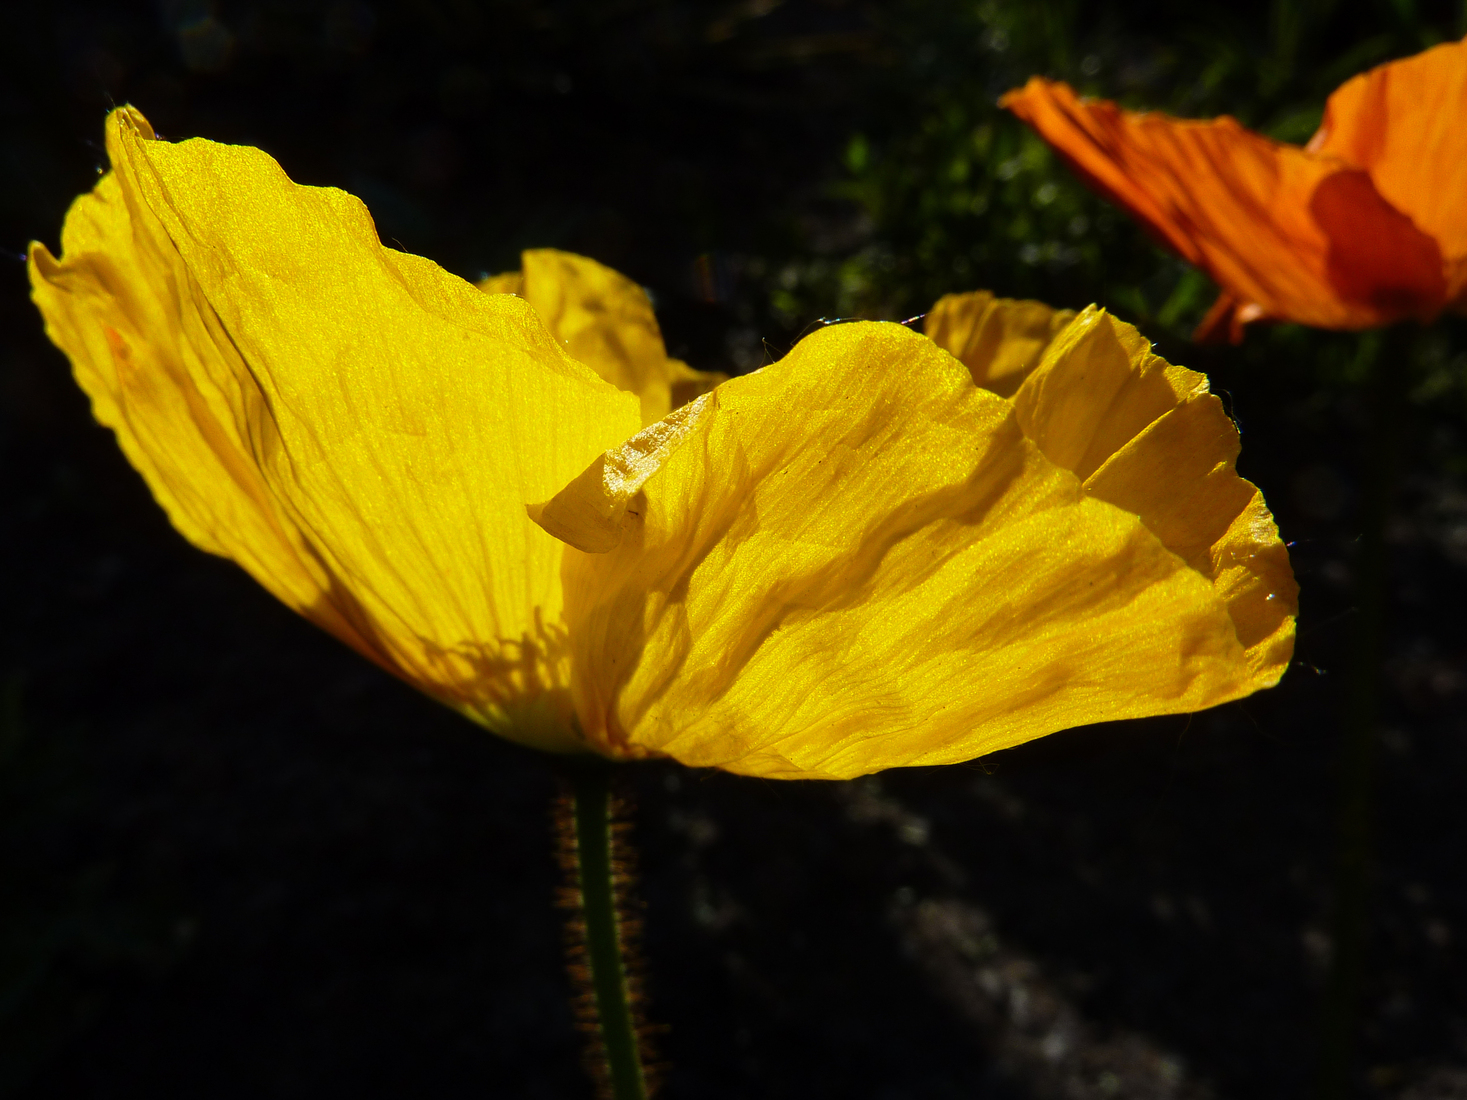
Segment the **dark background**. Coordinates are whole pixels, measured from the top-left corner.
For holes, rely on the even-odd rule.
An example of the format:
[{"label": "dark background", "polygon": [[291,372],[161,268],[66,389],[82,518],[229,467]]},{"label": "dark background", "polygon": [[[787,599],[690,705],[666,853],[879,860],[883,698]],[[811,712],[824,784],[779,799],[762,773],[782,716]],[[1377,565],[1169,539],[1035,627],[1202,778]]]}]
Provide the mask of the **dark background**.
[{"label": "dark background", "polygon": [[[368,202],[384,239],[469,277],[516,266],[519,248],[554,244],[598,257],[651,288],[672,350],[699,367],[746,371],[781,353],[820,316],[910,317],[946,291],[982,287],[1074,307],[1096,300],[1140,325],[1168,357],[1209,372],[1243,431],[1242,470],[1268,493],[1303,584],[1298,662],[1278,690],[1198,716],[1076,729],[965,767],[897,772],[853,784],[765,783],[659,765],[627,769],[637,802],[651,1002],[671,1097],[1298,1097],[1307,1091],[1329,941],[1335,750],[1353,598],[1362,444],[1361,339],[1284,327],[1252,333],[1242,349],[1198,349],[1185,340],[1212,291],[1082,188],[993,99],[1037,71],[1140,107],[1235,116],[1286,141],[1308,138],[1330,89],[1354,71],[1467,31],[1461,3],[1204,0],[1193,3],[890,0],[128,3],[9,3],[0,16],[0,247],[7,255],[0,313],[0,1095],[23,1097],[585,1096],[559,946],[548,813],[556,782],[545,759],[498,741],[392,680],[285,610],[231,565],[194,551],[173,533],[43,337],[18,257],[33,236],[55,246],[66,204],[96,180],[104,111],[131,101],[170,139],[195,135],[264,147],[300,182],[344,186]],[[1395,516],[1386,714],[1378,751],[1377,871],[1356,1087],[1362,1097],[1467,1098],[1467,627],[1467,333],[1452,321],[1392,336],[1388,355],[1411,392]]]}]

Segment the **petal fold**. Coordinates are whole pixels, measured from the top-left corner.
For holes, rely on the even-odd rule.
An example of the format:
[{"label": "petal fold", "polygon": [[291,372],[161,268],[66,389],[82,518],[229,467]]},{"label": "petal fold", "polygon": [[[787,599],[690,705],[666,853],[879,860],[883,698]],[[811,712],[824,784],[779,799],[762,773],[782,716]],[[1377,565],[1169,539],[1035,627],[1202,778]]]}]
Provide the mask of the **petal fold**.
[{"label": "petal fold", "polygon": [[692,431],[708,407],[706,395],[682,407],[643,430],[616,450],[605,453],[549,502],[528,506],[528,515],[551,535],[586,553],[606,553],[620,546],[628,506],[642,487]]},{"label": "petal fold", "polygon": [[[723,384],[689,414],[675,446],[604,457],[602,467],[637,467],[639,484],[623,502],[598,470],[569,512],[597,520],[620,508],[615,546],[601,554],[567,550],[565,572],[576,711],[589,740],[614,756],[673,756],[684,763],[764,776],[844,778],[899,765],[954,763],[1066,727],[1107,719],[1193,710],[1247,694],[1276,680],[1282,667],[1256,668],[1213,581],[1170,549],[1137,515],[1103,499],[1026,437],[1014,404],[974,385],[971,372],[930,340],[892,324],[854,323],[826,328],[803,341],[781,362]],[[1108,407],[1137,421],[1162,416],[1197,385],[1162,363],[1143,384],[1116,386]],[[1059,381],[1034,382],[1036,418],[1049,417]],[[1111,432],[1101,424],[1076,454],[1097,455]],[[655,470],[637,464],[655,451]]]},{"label": "petal fold", "polygon": [[638,405],[564,353],[526,302],[484,294],[425,260],[383,248],[364,205],[340,190],[297,186],[261,151],[194,140],[174,144],[158,141],[139,112],[125,108],[108,116],[107,147],[113,170],[68,214],[59,261],[37,244],[30,253],[33,294],[53,339],[71,357],[78,380],[179,529],[203,549],[235,559],[280,599],[411,683],[509,737],[554,749],[579,745],[571,733],[560,571],[563,546],[530,521],[524,506],[551,496],[599,454],[637,431]]}]

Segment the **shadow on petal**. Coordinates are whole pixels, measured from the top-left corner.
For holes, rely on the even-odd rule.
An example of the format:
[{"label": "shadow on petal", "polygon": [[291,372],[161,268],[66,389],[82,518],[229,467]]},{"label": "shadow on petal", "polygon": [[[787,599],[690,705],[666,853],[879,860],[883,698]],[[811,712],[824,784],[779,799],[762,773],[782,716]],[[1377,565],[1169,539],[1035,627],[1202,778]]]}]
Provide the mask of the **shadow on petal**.
[{"label": "shadow on petal", "polygon": [[1447,291],[1442,254],[1436,241],[1418,229],[1411,219],[1380,196],[1366,171],[1353,170],[1334,173],[1320,182],[1310,199],[1310,212],[1328,239],[1327,276],[1342,298],[1370,306],[1384,316],[1429,318],[1441,309]]}]

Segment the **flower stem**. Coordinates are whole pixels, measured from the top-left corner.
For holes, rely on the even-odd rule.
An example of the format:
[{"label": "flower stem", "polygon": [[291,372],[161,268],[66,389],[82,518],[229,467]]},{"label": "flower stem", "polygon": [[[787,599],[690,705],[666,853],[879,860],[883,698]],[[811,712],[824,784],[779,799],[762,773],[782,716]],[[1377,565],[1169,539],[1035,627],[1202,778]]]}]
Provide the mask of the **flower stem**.
[{"label": "flower stem", "polygon": [[618,846],[611,782],[613,764],[598,760],[576,760],[563,767],[570,790],[570,821],[562,824],[562,855],[570,886],[572,974],[582,986],[580,1010],[583,1025],[589,1033],[588,1067],[607,1100],[646,1100],[650,1093],[639,1042],[636,979],[629,964],[630,940],[635,931],[625,914],[620,894],[627,873],[616,850]]},{"label": "flower stem", "polygon": [[1342,725],[1338,768],[1337,841],[1331,962],[1323,1008],[1321,1054],[1316,1093],[1318,1100],[1342,1100],[1353,1093],[1352,1083],[1369,926],[1369,910],[1374,844],[1375,761],[1381,705],[1381,682],[1388,612],[1389,564],[1386,534],[1396,482],[1397,456],[1408,371],[1401,332],[1364,334],[1360,351],[1369,371],[1367,391],[1371,404],[1366,451],[1356,591],[1357,614],[1349,661],[1349,679],[1342,700]]}]

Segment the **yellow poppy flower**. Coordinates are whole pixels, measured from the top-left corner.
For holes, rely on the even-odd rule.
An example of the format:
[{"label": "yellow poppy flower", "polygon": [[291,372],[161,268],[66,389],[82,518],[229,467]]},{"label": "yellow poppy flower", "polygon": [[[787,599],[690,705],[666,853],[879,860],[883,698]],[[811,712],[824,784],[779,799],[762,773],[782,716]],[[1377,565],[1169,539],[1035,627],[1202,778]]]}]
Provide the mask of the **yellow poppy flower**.
[{"label": "yellow poppy flower", "polygon": [[397,675],[506,737],[544,749],[677,760],[769,777],[847,777],[900,765],[956,762],[1076,724],[1208,707],[1276,683],[1291,655],[1296,589],[1273,522],[1256,490],[1233,471],[1238,435],[1201,375],[1164,363],[1136,331],[1093,307],[1075,316],[977,293],[943,299],[928,318],[929,337],[889,323],[851,323],[818,330],[777,363],[669,408],[715,381],[667,358],[644,294],[612,271],[565,253],[527,252],[522,273],[489,280],[484,293],[425,260],[382,247],[363,204],[337,189],[296,186],[262,151],[201,141],[159,142],[140,113],[124,107],[107,120],[110,173],[68,213],[59,261],[37,243],[30,249],[33,296],[86,392],[179,530],[202,549],[233,558],[283,601]]}]

